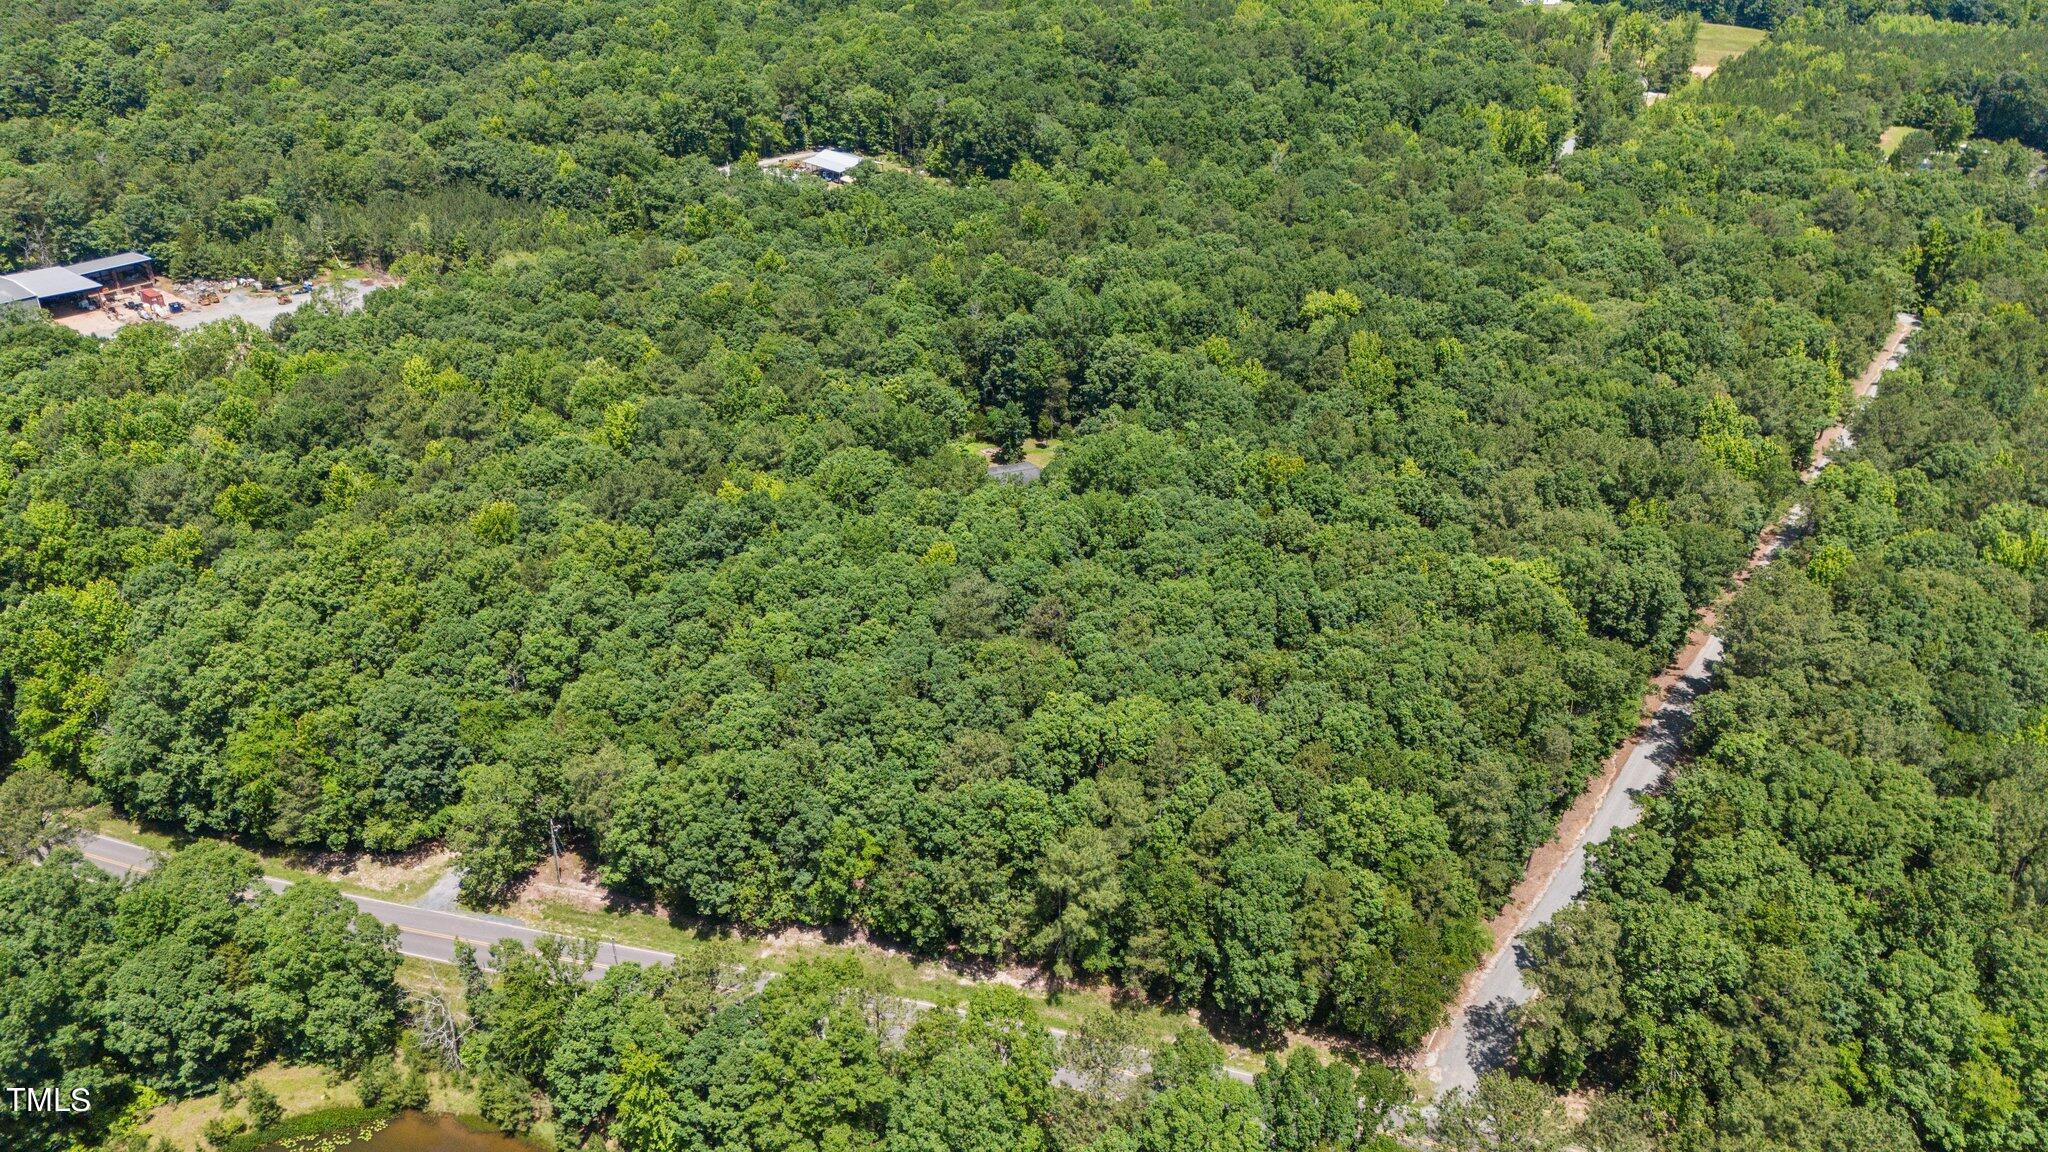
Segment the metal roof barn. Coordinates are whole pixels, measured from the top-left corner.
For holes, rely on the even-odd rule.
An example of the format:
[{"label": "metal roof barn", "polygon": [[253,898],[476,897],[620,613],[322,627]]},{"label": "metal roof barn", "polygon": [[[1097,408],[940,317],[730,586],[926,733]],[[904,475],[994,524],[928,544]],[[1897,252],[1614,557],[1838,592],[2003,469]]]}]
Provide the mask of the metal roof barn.
[{"label": "metal roof barn", "polygon": [[815,153],[802,162],[810,167],[837,176],[843,175],[863,162],[862,157],[833,149],[826,149]]},{"label": "metal roof barn", "polygon": [[99,291],[103,285],[64,268],[40,268],[10,273],[3,277],[38,300],[58,299],[82,293]]},{"label": "metal roof barn", "polygon": [[131,269],[153,263],[153,258],[144,253],[132,251],[66,265],[62,269],[83,276],[90,276]]}]

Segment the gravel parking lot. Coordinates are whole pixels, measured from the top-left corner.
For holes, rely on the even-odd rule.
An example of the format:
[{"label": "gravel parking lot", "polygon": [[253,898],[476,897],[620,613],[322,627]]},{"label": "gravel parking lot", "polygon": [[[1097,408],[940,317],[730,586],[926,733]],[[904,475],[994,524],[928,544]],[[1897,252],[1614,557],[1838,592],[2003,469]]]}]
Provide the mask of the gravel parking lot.
[{"label": "gravel parking lot", "polygon": [[[184,311],[163,316],[144,317],[123,308],[109,307],[54,316],[57,323],[89,335],[110,339],[128,324],[152,322],[163,323],[187,331],[221,319],[241,318],[267,331],[278,317],[295,311],[320,292],[333,290],[323,285],[316,288],[313,294],[294,293],[282,304],[275,293],[246,288],[229,290],[218,303],[202,306],[178,293],[166,292],[167,297],[185,304]],[[338,285],[344,309],[358,308],[367,294],[396,283],[388,278],[349,278]]]}]

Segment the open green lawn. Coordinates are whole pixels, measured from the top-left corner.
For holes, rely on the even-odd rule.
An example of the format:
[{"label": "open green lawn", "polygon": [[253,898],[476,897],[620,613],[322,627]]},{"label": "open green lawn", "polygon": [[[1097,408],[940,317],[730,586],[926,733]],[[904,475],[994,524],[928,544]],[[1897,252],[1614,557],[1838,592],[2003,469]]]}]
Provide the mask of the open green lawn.
[{"label": "open green lawn", "polygon": [[1763,30],[1725,24],[1702,23],[1696,39],[1695,64],[1714,68],[1763,42],[1769,34]]},{"label": "open green lawn", "polygon": [[[1044,440],[1026,440],[1024,446],[1024,459],[1042,468],[1048,466],[1060,449],[1061,441],[1056,438]],[[963,441],[965,447],[972,452],[985,453],[994,452],[995,446],[992,442],[984,440]]]},{"label": "open green lawn", "polygon": [[[360,1102],[354,1087],[321,1068],[271,1063],[251,1073],[246,1080],[263,1084],[276,1096],[287,1117],[324,1109],[357,1106]],[[139,1129],[143,1135],[164,1140],[178,1149],[203,1148],[201,1132],[208,1120],[242,1109],[224,1107],[220,1093],[216,1093],[164,1105],[150,1113]]]},{"label": "open green lawn", "polygon": [[1909,135],[1915,130],[1911,127],[1894,125],[1886,128],[1881,134],[1879,140],[1880,151],[1884,157],[1889,158]]}]

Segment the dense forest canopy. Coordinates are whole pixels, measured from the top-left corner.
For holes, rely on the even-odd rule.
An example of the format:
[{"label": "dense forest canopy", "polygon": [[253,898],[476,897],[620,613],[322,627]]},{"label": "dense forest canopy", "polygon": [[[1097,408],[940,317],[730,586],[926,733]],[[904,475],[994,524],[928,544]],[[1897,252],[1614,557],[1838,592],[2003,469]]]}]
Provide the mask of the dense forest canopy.
[{"label": "dense forest canopy", "polygon": [[1222,1076],[1222,1049],[1196,1028],[1148,1051],[1106,1017],[1058,1038],[1044,1027],[1024,994],[999,984],[975,989],[961,1009],[914,1012],[887,997],[847,958],[802,964],[758,989],[717,967],[615,968],[591,986],[552,947],[535,952],[501,948],[488,957],[497,976],[486,976],[472,959],[463,967],[476,1027],[469,1047],[485,1114],[518,1132],[534,1124],[537,1087],[559,1134],[598,1136],[634,1150],[737,1148],[775,1152],[868,1147],[886,1152],[1048,1152],[1059,1149],[1142,1152],[1206,1149],[1216,1152],[1388,1152],[1397,1146],[1377,1131],[1402,1092],[1398,1075],[1383,1067],[1360,1071],[1305,1050],[1269,1060],[1250,1084]]},{"label": "dense forest canopy", "polygon": [[2028,26],[2042,14],[2034,0],[1642,0],[1629,6],[1662,17],[1686,12],[1710,21],[1766,29],[1783,29],[1804,34],[1820,26],[1840,26],[1882,21],[1900,16],[1933,18],[1952,25],[2003,26]]},{"label": "dense forest canopy", "polygon": [[[2048,1139],[2048,763],[2042,720],[2048,701],[2048,417],[2040,387],[2048,350],[2048,253],[2036,226],[2041,156],[2009,145],[1951,139],[1911,166],[1970,207],[1932,216],[1912,258],[1926,325],[1854,426],[1854,448],[1812,487],[1807,529],[1727,615],[1727,656],[1699,707],[1690,760],[1640,824],[1598,849],[1587,901],[1562,914],[1533,951],[1539,997],[1522,1017],[1521,1068],[1554,1084],[1607,1090],[1591,1139],[1599,1147],[1700,1149],[2025,1149]],[[2033,65],[2002,50],[2038,39],[1908,21],[1776,47],[1733,67],[1729,92],[1759,100],[1798,91],[1808,131],[1828,136],[1875,108],[1945,96],[1946,77]]]},{"label": "dense forest canopy", "polygon": [[[1919,287],[1899,258],[1933,214],[1964,211],[1947,182],[1816,143],[1763,113],[1701,99],[1641,112],[1643,85],[1682,79],[1689,52],[1639,15],[1451,7],[1113,11],[1088,5],[645,9],[631,5],[281,8],[81,5],[10,23],[0,42],[22,65],[6,124],[10,245],[25,258],[147,245],[183,273],[387,257],[409,280],[353,316],[302,312],[275,332],[130,330],[104,346],[34,323],[5,330],[4,692],[15,764],[85,778],[137,817],[285,845],[397,849],[445,835],[462,851],[469,896],[492,900],[540,857],[551,820],[597,856],[609,880],[687,912],[747,925],[848,921],[917,949],[1023,959],[1281,1028],[1313,1022],[1398,1047],[1430,1028],[1527,854],[1633,719],[1640,686],[1741,558],[1868,349]],[[759,176],[751,154],[820,141],[893,152],[900,164],[847,189]],[[1043,482],[995,486],[962,440],[1015,422],[1064,439]]]},{"label": "dense forest canopy", "polygon": [[[102,344],[38,321],[0,324],[0,763],[10,778],[87,780],[126,813],[189,831],[299,848],[396,850],[443,837],[460,851],[470,900],[503,898],[561,829],[618,887],[727,924],[848,923],[921,951],[1024,961],[1278,1030],[1311,1024],[1400,1049],[1433,1026],[1524,861],[1635,717],[1640,690],[1795,488],[1808,448],[1900,307],[1930,308],[1929,347],[1967,343],[1971,310],[2023,329],[2040,310],[2033,123],[2024,33],[1807,26],[1710,85],[1646,108],[1643,93],[1686,86],[1694,24],[1593,6],[1266,4],[389,4],[80,0],[18,7],[0,32],[0,246],[11,266],[144,246],[178,275],[300,274],[331,260],[387,264],[406,279],[352,314],[315,304],[274,329],[133,327]],[[2004,425],[1953,417],[1916,482],[1880,454],[1823,482],[1814,548],[1842,629],[1867,613],[1926,683],[1909,751],[1987,765],[2041,714],[2030,583],[1968,547],[2030,549],[2033,360],[1997,361],[1989,340],[1974,382]],[[1916,1065],[1872,1044],[1876,1026],[1801,1002],[1799,1070],[1839,1056],[1815,1095],[1872,1131],[1948,1147],[2026,1147],[2040,1031],[2026,1011],[2024,889],[1994,884],[1998,768],[1941,773],[1917,761],[1877,771],[1875,824],[1930,829],[1899,867],[1974,894],[1927,914],[1957,941],[1940,968],[1991,1040]],[[1667,1124],[1724,1133],[1737,1088],[1783,1071],[1762,1058],[1693,1059],[1716,1033],[1653,990],[1626,1032],[1554,995],[1524,1063],[1559,1084],[1595,1078]],[[1771,682],[1803,649],[1737,631],[1729,700],[1703,737],[1810,723],[1796,707],[1738,724],[1743,675]],[[1864,960],[1800,986],[1874,994],[1872,956],[1921,930],[1854,907],[1828,926]],[[664,1031],[634,1074],[673,1089],[723,1050],[713,1015]],[[756,156],[831,143],[879,158],[853,188],[763,176]],[[1038,483],[993,484],[971,440],[1059,439]],[[1918,116],[1943,151],[1888,165],[1876,131]],[[1807,115],[1806,76],[1860,76],[1876,60],[1837,114]],[[1827,535],[1844,511],[1890,484],[1895,518]],[[548,1086],[532,1047],[502,1067],[513,1100]],[[882,1134],[891,1116],[858,1090],[849,1130]],[[1239,1096],[1188,1102],[1228,1122],[1255,1114]],[[1654,990],[1655,950],[1618,977]],[[1894,596],[1935,622],[1914,641]],[[987,1080],[937,1058],[917,1072]]]},{"label": "dense forest canopy", "polygon": [[[1855,27],[1804,26],[1797,37],[1779,37],[1729,63],[1716,88],[1725,99],[1792,116],[1839,139],[1852,140],[1896,124],[1923,129],[1929,146],[1893,154],[1895,166],[1918,162],[1934,150],[1951,151],[1972,135],[1998,141],[2017,141],[2037,150],[2048,146],[2048,41],[2036,26],[1962,25],[1916,16],[1894,16]],[[2023,194],[2003,214],[2012,223],[2011,211],[2031,210],[2032,200]],[[1967,154],[1981,148],[1981,141],[1971,143],[1964,161],[1978,162]]]},{"label": "dense forest canopy", "polygon": [[1537,983],[1546,992],[1525,1019],[1524,1061],[1562,1086],[1586,1082],[1619,1090],[1616,1127],[1653,1134],[1661,1147],[2023,1149],[2041,1141],[2048,1088],[2047,765],[2040,719],[2048,699],[2048,641],[2044,641],[2044,532],[2040,306],[2048,265],[2036,239],[2003,270],[2024,275],[2033,307],[1972,288],[1932,319],[1858,428],[1859,458],[1824,474],[1797,564],[1777,567],[1736,605],[1716,689],[1701,704],[1696,760],[1642,825],[1602,849],[1591,901],[1564,914],[1538,952]]}]

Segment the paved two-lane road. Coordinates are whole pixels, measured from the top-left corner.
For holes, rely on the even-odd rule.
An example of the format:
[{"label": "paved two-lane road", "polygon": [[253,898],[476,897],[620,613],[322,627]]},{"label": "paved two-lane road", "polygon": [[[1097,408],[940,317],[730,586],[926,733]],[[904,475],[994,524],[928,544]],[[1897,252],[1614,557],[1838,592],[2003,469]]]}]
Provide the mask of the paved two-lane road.
[{"label": "paved two-lane road", "polygon": [[[440,963],[453,963],[456,941],[470,942],[482,955],[498,940],[511,939],[531,947],[548,934],[512,919],[417,907],[344,892],[349,899],[375,919],[399,929],[399,950],[403,955]],[[102,835],[84,834],[74,842],[86,858],[107,871],[122,875],[151,868],[158,858],[149,849]],[[629,962],[650,965],[673,963],[674,955],[666,952],[602,941],[590,971],[593,978],[616,963]],[[266,876],[264,883],[275,890],[283,890],[289,882]]]},{"label": "paved two-lane road", "polygon": [[[514,940],[530,947],[549,934],[513,919],[425,908],[344,892],[364,913],[399,930],[399,951],[407,956],[440,963],[453,963],[455,941],[465,941],[477,949],[481,961],[496,940]],[[88,833],[79,835],[73,843],[88,860],[117,876],[150,869],[157,861],[157,855],[147,848],[106,836]],[[667,952],[602,941],[587,976],[593,980],[615,963],[672,964],[676,956]],[[1055,1072],[1055,1080],[1070,1087],[1081,1087],[1081,1080],[1064,1066]],[[1224,1075],[1243,1083],[1253,1082],[1253,1074],[1240,1068],[1225,1066]],[[931,1002],[903,997],[900,1001],[921,1012],[938,1006]],[[273,890],[282,891],[290,882],[267,876],[262,881]],[[1057,1039],[1066,1036],[1062,1029],[1047,1027],[1047,1032]],[[774,978],[774,972],[763,973],[762,982]]]}]

